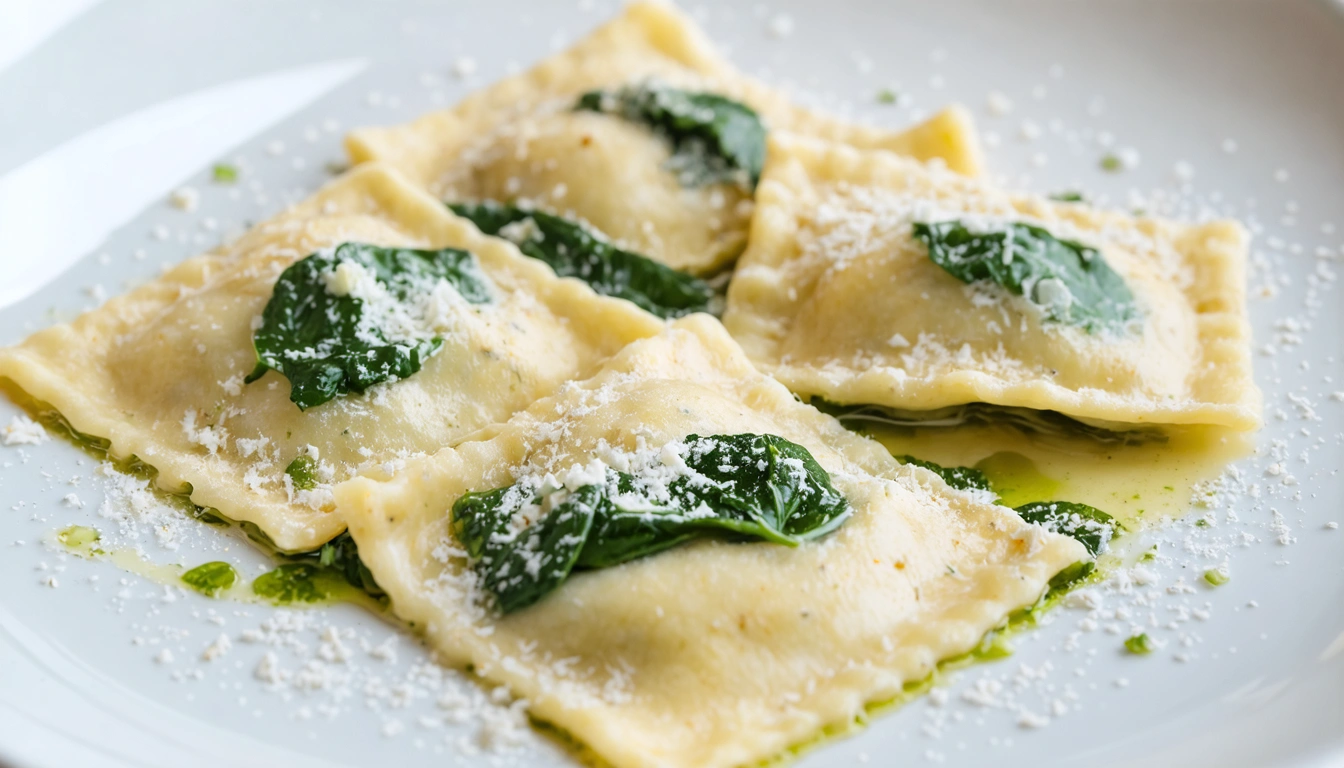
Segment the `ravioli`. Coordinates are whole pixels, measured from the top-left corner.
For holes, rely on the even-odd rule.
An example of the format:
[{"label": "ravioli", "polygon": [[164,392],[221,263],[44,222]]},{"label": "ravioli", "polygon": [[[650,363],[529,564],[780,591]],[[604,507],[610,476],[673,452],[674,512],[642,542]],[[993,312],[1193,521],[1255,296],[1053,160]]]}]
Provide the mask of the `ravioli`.
[{"label": "ravioli", "polygon": [[[1147,425],[1206,424],[1249,430],[1259,424],[1260,394],[1252,381],[1245,290],[1247,234],[1231,220],[1188,225],[1007,192],[892,155],[806,139],[775,137],[759,191],[750,244],[729,287],[724,323],[757,365],[797,393],[834,402],[922,412],[970,403],[1058,412],[1089,424],[1119,428]],[[967,280],[952,273],[968,266],[977,231],[1008,241],[1001,257],[1012,263],[1015,237],[1020,257],[1036,258],[1043,242],[1022,243],[1034,231],[1092,275],[1071,293],[1059,283],[1012,291],[991,280]],[[915,229],[930,222],[963,222],[959,246],[934,253]]]},{"label": "ravioli", "polygon": [[[632,343],[589,380],[567,384],[558,394],[435,455],[414,461],[391,481],[358,478],[337,486],[336,501],[365,562],[400,617],[422,629],[446,661],[466,666],[526,699],[534,716],[570,732],[615,766],[731,766],[760,760],[861,715],[866,704],[894,698],[906,683],[928,677],[940,660],[969,652],[1012,611],[1035,602],[1058,571],[1089,556],[1080,543],[1025,522],[1010,510],[949,487],[929,469],[899,465],[879,444],[848,431],[755,370],[716,319],[697,314],[672,322],[660,336]],[[572,470],[596,458],[615,466],[633,451],[656,452],[689,434],[774,434],[808,449],[849,503],[853,513],[836,531],[796,546],[703,539],[616,566],[574,573],[555,591],[525,609],[502,616],[489,606],[452,528],[450,510],[464,494],[506,486],[527,474]]]},{"label": "ravioli", "polygon": [[[522,256],[511,243],[485,236],[385,167],[369,164],[331,183],[309,200],[263,224],[216,252],[186,261],[158,279],[74,320],[39,332],[18,345],[0,350],[0,372],[36,399],[52,404],[78,431],[109,440],[112,456],[135,456],[156,469],[159,486],[171,491],[189,491],[194,503],[259,527],[281,551],[311,550],[339,533],[344,525],[332,509],[329,487],[361,469],[391,472],[408,456],[431,452],[480,427],[500,420],[551,392],[564,380],[584,376],[631,340],[657,333],[661,322],[624,301],[598,297],[580,281],[557,279],[545,264]],[[312,252],[348,241],[420,248],[459,247],[472,253],[494,294],[490,303],[456,305],[441,347],[416,374],[303,411],[290,400],[290,382],[273,370],[254,383],[242,383],[257,362],[253,346],[253,329],[282,270]],[[307,465],[301,489],[285,470],[300,456]]]},{"label": "ravioli", "polygon": [[380,160],[396,166],[435,195],[450,202],[526,200],[540,208],[586,221],[628,249],[694,275],[714,273],[735,258],[744,246],[751,209],[751,190],[731,183],[686,187],[665,167],[672,155],[668,143],[646,127],[602,112],[574,109],[585,92],[656,82],[683,89],[718,94],[749,105],[771,130],[786,130],[938,161],[958,172],[975,175],[980,169],[980,151],[967,113],[954,107],[906,131],[898,132],[853,124],[793,105],[783,95],[737,72],[692,22],[668,4],[639,1],[568,50],[470,96],[454,106],[402,126],[357,129],[346,138],[347,149],[354,163]]}]

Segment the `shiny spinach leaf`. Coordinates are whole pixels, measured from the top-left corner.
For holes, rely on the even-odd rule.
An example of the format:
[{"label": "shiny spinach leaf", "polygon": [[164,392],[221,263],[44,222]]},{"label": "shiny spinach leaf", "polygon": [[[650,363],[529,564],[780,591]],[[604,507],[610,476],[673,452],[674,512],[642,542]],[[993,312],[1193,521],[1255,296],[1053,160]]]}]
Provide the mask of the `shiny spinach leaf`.
[{"label": "shiny spinach leaf", "polygon": [[589,485],[578,489],[525,527],[514,529],[513,518],[533,498],[513,486],[463,496],[453,505],[453,530],[474,561],[474,567],[482,586],[495,596],[497,606],[501,612],[508,613],[531,605],[559,586],[570,574],[588,537],[597,508],[606,503],[605,486]]},{"label": "shiny spinach leaf", "polygon": [[586,282],[599,294],[625,299],[660,317],[673,318],[696,312],[708,312],[715,297],[713,289],[704,281],[676,270],[639,254],[617,248],[596,231],[580,223],[552,214],[487,201],[482,203],[453,204],[449,206],[456,214],[470,219],[483,233],[511,240],[525,255],[546,262],[560,277],[575,277]]},{"label": "shiny spinach leaf", "polygon": [[1095,556],[1104,551],[1119,527],[1112,516],[1101,510],[1082,503],[1058,501],[1045,502],[1032,502],[1014,509],[1027,522],[1041,525],[1051,531],[1072,537],[1082,543],[1091,555]]},{"label": "shiny spinach leaf", "polygon": [[[421,328],[408,327],[407,320],[414,320],[417,303],[426,300],[440,281],[446,281],[468,302],[481,304],[490,300],[490,289],[472,254],[459,249],[417,250],[346,242],[330,250],[319,251],[289,266],[279,277],[253,337],[258,364],[246,379],[249,384],[274,369],[290,380],[290,399],[302,409],[312,408],[349,392],[359,393],[376,384],[412,376],[440,348],[442,341]],[[369,276],[364,285],[341,284],[341,275]]]},{"label": "shiny spinach leaf", "polygon": [[836,530],[851,514],[851,507],[807,449],[777,436],[744,434],[707,437],[687,436],[681,458],[688,469],[667,484],[662,498],[630,474],[606,468],[604,483],[589,483],[569,492],[559,488],[542,495],[537,487],[523,483],[465,495],[453,505],[453,534],[463,543],[483,587],[494,596],[497,607],[506,613],[531,605],[559,586],[575,568],[603,568],[646,556],[712,533],[743,540],[756,539],[793,546]]},{"label": "shiny spinach leaf", "polygon": [[359,556],[358,547],[347,530],[315,551],[318,565],[339,572],[349,584],[371,596],[377,598],[385,594]]},{"label": "shiny spinach leaf", "polygon": [[1096,570],[1096,564],[1094,560],[1086,560],[1074,563],[1059,571],[1048,583],[1047,597],[1060,595],[1069,591],[1086,579],[1094,574]]},{"label": "shiny spinach leaf", "polygon": [[909,455],[894,456],[901,464],[912,464],[932,471],[939,475],[950,487],[961,490],[973,490],[992,491],[989,481],[982,471],[973,467],[958,466],[946,467],[932,462],[921,460]]},{"label": "shiny spinach leaf", "polygon": [[899,428],[936,428],[968,425],[987,426],[1004,425],[1025,433],[1047,437],[1082,437],[1104,444],[1137,445],[1168,441],[1168,436],[1158,427],[1116,424],[1110,426],[1080,421],[1055,411],[1029,409],[978,402],[930,410],[908,410],[872,405],[839,405],[814,396],[809,403],[819,410],[835,417],[849,428],[858,430],[869,423]]},{"label": "shiny spinach leaf", "polygon": [[669,484],[669,502],[661,505],[651,500],[628,508],[630,499],[639,497],[640,489],[629,474],[610,472],[607,491],[614,502],[600,509],[578,563],[582,567],[606,567],[660,551],[714,531],[731,538],[757,539],[792,546],[827,534],[843,523],[851,511],[847,500],[830,484],[829,475],[804,447],[773,435],[738,434],[709,437],[687,436],[685,461],[690,472]]},{"label": "shiny spinach leaf", "polygon": [[684,187],[695,187],[719,183],[733,183],[752,190],[759,180],[766,153],[766,129],[757,113],[744,104],[713,93],[688,91],[652,83],[645,83],[610,91],[596,90],[582,94],[575,108],[617,115],[629,121],[646,125],[669,141],[673,151],[668,166]]},{"label": "shiny spinach leaf", "polygon": [[805,447],[774,435],[738,434],[707,437],[688,436],[685,441],[689,447],[684,461],[699,477],[685,477],[673,484],[672,490],[683,508],[690,510],[705,504],[723,516],[732,511],[755,525],[742,527],[743,532],[768,540],[791,545],[827,534],[839,526],[851,512],[848,502],[831,484],[829,475]]},{"label": "shiny spinach leaf", "polygon": [[973,231],[959,220],[931,223],[914,223],[913,235],[928,247],[930,260],[962,282],[991,281],[1015,295],[1022,296],[1041,309],[1048,320],[1081,327],[1089,332],[1104,330],[1121,332],[1139,318],[1139,310],[1132,294],[1122,277],[1111,268],[1097,250],[1074,241],[1058,239],[1041,227],[1020,223],[1011,223],[992,231]]}]

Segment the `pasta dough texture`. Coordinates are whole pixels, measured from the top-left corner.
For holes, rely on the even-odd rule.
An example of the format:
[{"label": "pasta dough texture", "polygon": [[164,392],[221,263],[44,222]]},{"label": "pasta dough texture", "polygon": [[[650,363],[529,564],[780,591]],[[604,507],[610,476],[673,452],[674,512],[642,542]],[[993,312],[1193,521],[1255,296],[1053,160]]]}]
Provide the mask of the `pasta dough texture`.
[{"label": "pasta dough texture", "polygon": [[[879,444],[843,429],[835,420],[794,399],[783,386],[757,372],[717,321],[703,314],[672,322],[662,335],[630,344],[589,380],[567,384],[559,393],[455,446],[414,462],[390,482],[358,478],[336,489],[337,502],[363,559],[401,618],[421,627],[448,662],[465,665],[527,699],[533,715],[564,728],[615,766],[731,766],[765,758],[861,714],[865,704],[891,699],[906,683],[926,678],[940,660],[970,651],[1013,610],[1037,601],[1054,573],[1088,557],[1080,543],[1025,522],[1010,510],[948,487],[929,470],[898,464]],[[579,572],[535,605],[503,617],[482,602],[477,580],[450,528],[450,508],[462,494],[509,485],[520,477],[584,466],[596,457],[615,467],[624,452],[657,451],[689,434],[774,434],[807,447],[854,509],[851,518],[827,537],[796,546],[702,540],[603,570]]]},{"label": "pasta dough texture", "polygon": [[750,220],[750,190],[729,183],[686,187],[666,168],[672,148],[647,126],[597,111],[575,111],[576,101],[587,91],[655,82],[690,91],[712,92],[744,103],[756,111],[768,129],[797,132],[867,148],[883,148],[924,160],[937,160],[966,175],[980,172],[980,153],[968,115],[954,107],[902,133],[854,124],[793,105],[781,94],[735,71],[694,24],[671,6],[656,2],[638,2],[565,52],[549,57],[528,71],[502,80],[448,108],[402,126],[356,129],[345,142],[353,162],[380,160],[394,165],[433,194],[451,202],[491,199],[500,201],[527,200],[541,208],[587,221],[624,247],[679,269],[702,275],[720,270],[741,252]]},{"label": "pasta dough texture", "polygon": [[[1058,412],[1083,421],[1125,425],[1209,424],[1247,430],[1259,424],[1260,394],[1252,381],[1245,290],[1247,235],[1237,223],[1226,221],[1187,225],[1003,192],[979,182],[925,167],[889,153],[862,151],[832,143],[775,137],[760,187],[750,243],[730,286],[724,323],[756,364],[798,393],[842,404],[867,404],[905,410],[926,410],[977,402]],[[962,220],[974,231],[999,231],[1020,221],[1095,250],[1131,293],[1137,321],[1122,329],[1091,330],[1050,319],[1040,306],[987,280],[965,283],[932,261],[928,245],[913,235],[915,222]]]},{"label": "pasta dough texture", "polygon": [[[598,297],[580,281],[558,279],[543,263],[524,257],[507,241],[487,237],[385,167],[369,164],[331,183],[315,196],[212,253],[186,261],[158,279],[68,323],[42,330],[17,346],[0,350],[0,372],[35,398],[52,404],[78,431],[109,440],[112,456],[137,457],[157,470],[159,486],[172,491],[189,490],[192,501],[234,519],[254,523],[283,551],[311,550],[339,533],[344,525],[332,511],[330,486],[362,469],[392,472],[405,457],[435,450],[480,427],[500,420],[551,392],[564,380],[584,376],[631,340],[659,332],[660,321],[622,301]],[[302,411],[289,399],[289,382],[274,370],[250,385],[242,381],[256,363],[251,333],[281,271],[312,252],[348,241],[419,248],[459,247],[474,254],[495,295],[487,304],[455,303],[441,349],[415,375]],[[300,454],[314,460],[316,487],[299,490],[284,470]]]}]

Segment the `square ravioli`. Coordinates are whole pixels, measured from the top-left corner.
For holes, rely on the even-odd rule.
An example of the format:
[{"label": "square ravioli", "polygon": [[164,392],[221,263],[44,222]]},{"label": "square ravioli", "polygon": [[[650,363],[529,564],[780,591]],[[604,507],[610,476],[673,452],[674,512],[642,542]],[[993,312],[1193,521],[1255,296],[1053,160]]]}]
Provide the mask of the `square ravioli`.
[{"label": "square ravioli", "polygon": [[1188,225],[1007,192],[895,156],[818,141],[777,138],[760,186],[751,240],[730,286],[724,323],[755,363],[797,393],[839,404],[894,409],[901,416],[968,404],[1055,412],[1104,429],[1128,430],[1140,425],[1207,424],[1248,430],[1259,424],[1260,395],[1252,379],[1245,288],[1248,235],[1236,222],[1222,221]]},{"label": "square ravioli", "polygon": [[[369,164],[329,184],[311,198],[209,254],[186,261],[155,280],[67,323],[41,330],[16,346],[0,349],[0,372],[35,399],[52,405],[79,432],[109,440],[112,457],[135,457],[154,468],[161,488],[189,492],[193,502],[235,520],[256,524],[281,551],[310,550],[339,534],[344,525],[332,511],[330,487],[364,467],[394,467],[408,456],[431,452],[480,427],[509,417],[571,378],[585,376],[630,340],[658,333],[662,322],[624,301],[599,297],[580,281],[559,279],[542,263],[522,256],[511,243],[486,236],[386,168]],[[253,333],[282,273],[307,255],[349,242],[408,248],[464,248],[490,298],[475,304],[460,300],[450,286],[439,327],[441,344],[417,373],[303,410],[291,400],[291,382],[273,370],[250,384],[243,381],[258,363]]]},{"label": "square ravioli", "polygon": [[636,2],[565,52],[547,58],[528,71],[500,81],[448,108],[402,126],[358,129],[345,142],[354,163],[377,159],[392,164],[448,202],[517,201],[586,222],[624,247],[672,267],[700,275],[720,270],[741,252],[747,234],[752,189],[764,149],[764,128],[797,132],[871,148],[881,147],[925,160],[937,159],[958,172],[975,175],[981,167],[978,146],[968,115],[959,108],[948,109],[920,125],[900,132],[853,124],[794,105],[781,94],[739,73],[717,53],[707,37],[677,9],[659,2]]},{"label": "square ravioli", "polygon": [[[364,560],[399,617],[422,629],[446,662],[462,665],[526,698],[532,715],[569,732],[614,766],[727,766],[757,762],[862,715],[866,705],[889,700],[934,671],[938,662],[971,651],[1013,611],[1038,600],[1055,574],[1089,556],[1079,542],[1026,523],[1011,510],[951,488],[929,470],[899,464],[879,445],[796,399],[779,383],[757,372],[716,319],[698,314],[670,323],[662,335],[630,344],[589,380],[569,383],[556,395],[440,453],[413,462],[391,481],[356,478],[336,488],[337,503]],[[499,613],[459,534],[464,497],[537,477],[569,488],[614,467],[641,477],[684,476],[696,450],[692,435],[776,436],[806,448],[852,510],[838,527],[794,546],[703,537],[613,566],[575,571],[553,591],[522,609]],[[528,560],[518,578],[546,578],[555,560]],[[524,528],[517,541],[562,542],[563,537]],[[590,563],[589,541],[578,561]]]}]

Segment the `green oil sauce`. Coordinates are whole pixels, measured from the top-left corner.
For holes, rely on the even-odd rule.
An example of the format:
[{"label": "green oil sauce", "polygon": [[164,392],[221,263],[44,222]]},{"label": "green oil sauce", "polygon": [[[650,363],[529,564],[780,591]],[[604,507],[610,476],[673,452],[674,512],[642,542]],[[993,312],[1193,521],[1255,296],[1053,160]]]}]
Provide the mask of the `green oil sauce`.
[{"label": "green oil sauce", "polygon": [[96,547],[101,538],[101,534],[95,529],[85,526],[73,525],[59,531],[56,535],[56,540],[62,547],[75,554],[85,555],[102,554],[102,550]]},{"label": "green oil sauce", "polygon": [[147,560],[133,551],[112,549],[102,546],[100,532],[93,528],[80,525],[72,525],[58,531],[53,538],[53,543],[73,555],[86,559],[110,562],[120,569],[163,585],[181,586],[180,578],[183,570],[181,566],[160,564]]},{"label": "green oil sauce", "polygon": [[898,455],[907,454],[948,466],[973,466],[983,471],[1008,507],[1029,502],[1066,500],[1088,504],[1111,514],[1132,534],[1168,517],[1182,517],[1188,510],[1195,485],[1218,476],[1229,463],[1250,453],[1254,445],[1246,435],[1211,427],[1192,427],[1169,430],[1167,441],[1128,445],[1102,444],[1084,437],[1075,438],[1030,436],[1010,427],[974,426],[952,428],[902,429],[873,424],[868,433]]},{"label": "green oil sauce", "polygon": [[1034,461],[1024,454],[1012,451],[998,451],[975,463],[975,468],[983,472],[1004,506],[1015,507],[1035,501],[1057,500],[1060,482],[1042,473]]},{"label": "green oil sauce", "polygon": [[100,532],[88,526],[72,525],[58,531],[53,537],[53,542],[69,553],[82,558],[108,562],[120,569],[161,585],[190,588],[208,597],[246,603],[299,607],[351,603],[379,613],[385,612],[385,601],[351,585],[342,571],[335,568],[307,563],[284,563],[248,582],[240,576],[234,566],[221,561],[208,562],[188,569],[181,565],[155,563],[130,550],[113,549],[102,546]]},{"label": "green oil sauce", "polygon": [[258,577],[252,582],[251,591],[255,598],[274,605],[299,606],[348,602],[379,612],[384,610],[385,602],[352,585],[343,572],[335,568],[307,562],[282,564]]}]

